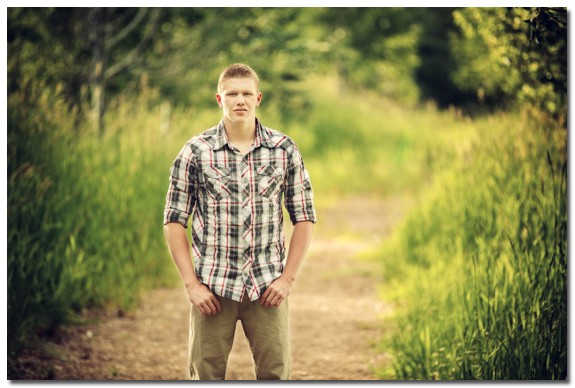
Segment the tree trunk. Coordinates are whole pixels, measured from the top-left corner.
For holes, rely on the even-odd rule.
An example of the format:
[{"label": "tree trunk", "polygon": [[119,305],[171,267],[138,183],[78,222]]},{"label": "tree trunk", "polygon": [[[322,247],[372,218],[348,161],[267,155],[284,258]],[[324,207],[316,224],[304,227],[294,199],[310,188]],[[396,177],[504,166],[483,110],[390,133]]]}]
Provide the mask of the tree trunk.
[{"label": "tree trunk", "polygon": [[105,91],[107,80],[131,66],[140,56],[152,38],[160,13],[159,9],[151,8],[150,17],[143,36],[137,45],[121,60],[108,67],[109,53],[113,46],[122,40],[138,26],[147,12],[146,8],[140,9],[129,24],[124,27],[118,34],[112,35],[115,29],[119,27],[124,18],[120,16],[120,19],[112,22],[106,20],[107,13],[104,8],[90,8],[88,12],[89,39],[92,57],[89,81],[91,100],[91,120],[93,130],[101,136],[104,132],[105,126],[104,119],[105,107]]},{"label": "tree trunk", "polygon": [[105,51],[104,8],[91,8],[88,14],[90,27],[90,43],[92,55],[90,78],[91,110],[92,129],[100,135],[104,133],[104,124],[103,119],[104,115],[105,91],[105,80],[104,76],[105,66]]}]

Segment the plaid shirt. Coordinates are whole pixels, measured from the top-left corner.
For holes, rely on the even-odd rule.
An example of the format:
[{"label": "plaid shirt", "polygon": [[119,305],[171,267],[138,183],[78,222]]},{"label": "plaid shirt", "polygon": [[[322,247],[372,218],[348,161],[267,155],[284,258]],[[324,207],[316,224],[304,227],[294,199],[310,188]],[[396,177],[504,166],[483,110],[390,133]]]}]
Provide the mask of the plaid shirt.
[{"label": "plaid shirt", "polygon": [[175,160],[170,170],[171,174],[164,215],[164,223],[178,222],[187,228],[188,218],[193,214],[191,224],[192,250],[197,278],[216,294],[240,302],[246,290],[251,300],[258,299],[269,285],[282,274],[286,257],[283,224],[282,197],[292,223],[303,221],[316,222],[312,187],[299,150],[291,138],[277,131],[264,127],[256,118],[256,135],[254,144],[244,156],[228,141],[223,120],[216,126],[194,137],[187,142]]}]

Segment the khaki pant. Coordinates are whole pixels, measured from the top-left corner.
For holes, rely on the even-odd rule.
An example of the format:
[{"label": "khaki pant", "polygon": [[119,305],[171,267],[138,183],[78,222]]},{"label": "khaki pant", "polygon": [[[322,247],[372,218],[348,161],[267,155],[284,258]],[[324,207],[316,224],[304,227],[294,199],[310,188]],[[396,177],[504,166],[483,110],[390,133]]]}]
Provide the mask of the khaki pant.
[{"label": "khaki pant", "polygon": [[288,299],[284,300],[279,307],[264,307],[259,304],[259,300],[250,301],[246,293],[240,302],[215,295],[222,306],[222,311],[214,315],[202,316],[198,309],[192,306],[190,321],[190,347],[189,367],[192,380],[224,380],[228,359],[233,343],[237,320],[241,321],[252,354],[257,380],[289,380],[290,374],[289,326],[288,315]]}]

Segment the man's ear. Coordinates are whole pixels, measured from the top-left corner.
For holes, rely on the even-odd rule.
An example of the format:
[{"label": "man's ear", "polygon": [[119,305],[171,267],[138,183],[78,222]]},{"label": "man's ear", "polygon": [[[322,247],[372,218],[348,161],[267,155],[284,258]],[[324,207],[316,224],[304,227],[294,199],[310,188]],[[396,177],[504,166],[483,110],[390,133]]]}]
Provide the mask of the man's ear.
[{"label": "man's ear", "polygon": [[219,106],[221,107],[219,108],[222,108],[221,97],[219,93],[217,95],[216,93],[216,98]]},{"label": "man's ear", "polygon": [[257,99],[256,107],[258,107],[261,101],[262,95],[260,92]]}]

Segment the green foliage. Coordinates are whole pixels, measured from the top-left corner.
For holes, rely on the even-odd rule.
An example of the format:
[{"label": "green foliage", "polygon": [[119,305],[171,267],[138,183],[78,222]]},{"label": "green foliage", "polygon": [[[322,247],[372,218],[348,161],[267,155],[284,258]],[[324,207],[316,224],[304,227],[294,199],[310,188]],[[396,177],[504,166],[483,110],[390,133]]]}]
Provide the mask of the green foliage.
[{"label": "green foliage", "polygon": [[561,124],[566,123],[567,69],[567,17],[565,8],[536,8],[532,9],[510,8],[467,8],[453,12],[455,21],[460,28],[463,35],[451,34],[452,49],[459,66],[452,76],[455,83],[465,90],[476,92],[479,99],[499,108],[505,108],[518,104],[544,111],[555,118],[561,120]]},{"label": "green foliage", "polygon": [[[23,92],[21,103],[33,105],[38,102],[34,100],[38,95],[34,90],[38,84],[58,91],[57,96],[65,99],[69,109],[77,109],[83,114],[77,114],[75,129],[79,127],[89,109],[94,86],[95,75],[93,69],[95,37],[91,28],[95,22],[91,8],[70,8],[10,7],[8,11],[7,49],[8,53],[8,93]],[[144,23],[129,24],[128,22],[137,19],[138,8],[111,8],[103,9],[101,21],[107,43],[116,42],[107,46],[100,64],[100,70],[105,71],[131,54],[141,41],[144,34]],[[115,96],[126,88],[131,81],[140,79],[140,73],[134,74],[125,71],[113,76],[105,76],[106,91]],[[127,34],[120,34],[119,30],[125,31]],[[119,36],[123,39],[114,39]]]},{"label": "green foliage", "polygon": [[[83,257],[83,253],[76,251],[74,232],[76,227],[60,217],[75,202],[74,193],[66,193],[56,180],[53,168],[47,164],[54,154],[53,143],[49,142],[48,133],[56,127],[42,122],[41,113],[38,109],[27,113],[36,120],[23,117],[18,112],[9,109],[8,122],[8,221],[9,228],[7,236],[8,254],[8,353],[10,357],[38,327],[50,328],[63,323],[75,302],[68,299],[70,289],[75,289],[82,279],[81,273],[65,280],[62,268],[67,265],[73,270]],[[8,107],[17,103],[13,97],[9,102]],[[40,101],[48,101],[49,94],[45,94]]]},{"label": "green foliage", "polygon": [[454,24],[452,15],[455,8],[443,7],[424,8],[425,15],[421,17],[422,30],[418,44],[418,54],[421,64],[416,70],[415,78],[420,89],[421,100],[435,100],[439,108],[444,109],[451,106],[466,107],[477,102],[476,93],[464,90],[456,85],[452,79],[452,75],[457,69],[457,64],[449,40],[450,34],[457,33],[458,29]]},{"label": "green foliage", "polygon": [[[167,134],[160,131],[165,119],[159,106],[160,94],[157,89],[150,89],[142,82],[138,100],[130,100],[122,96],[111,101],[108,113],[108,129],[102,138],[85,131],[73,131],[76,118],[62,98],[48,88],[38,89],[35,107],[20,107],[21,94],[13,93],[8,100],[8,208],[8,291],[9,356],[16,354],[39,327],[47,331],[74,319],[76,312],[93,305],[125,310],[135,307],[141,291],[163,284],[177,284],[177,275],[165,246],[162,229],[162,220],[170,166],[184,143],[196,134],[218,123],[222,115],[216,104],[210,109],[173,107]],[[300,148],[313,181],[318,207],[329,198],[366,193],[393,194],[419,191],[428,181],[434,156],[443,151],[446,161],[457,156],[449,144],[465,135],[470,122],[457,120],[447,113],[407,110],[367,92],[337,97],[338,83],[332,78],[304,81],[297,91],[305,95],[311,114],[295,111],[285,112],[281,102],[265,99],[258,115],[266,125],[292,136]]]},{"label": "green foliage", "polygon": [[[176,105],[210,106],[216,90],[214,86],[222,69],[233,62],[244,62],[256,69],[262,81],[261,88],[268,98],[281,102],[282,106],[298,109],[307,108],[294,87],[294,82],[310,74],[328,74],[335,69],[349,88],[368,88],[406,104],[413,105],[418,101],[419,89],[414,80],[414,73],[420,62],[417,53],[421,28],[416,19],[424,16],[424,12],[397,8],[197,8],[162,9],[158,28],[148,49],[143,52],[142,60],[134,63],[124,72],[107,81],[106,92],[109,101],[125,92],[137,94],[140,80],[145,73],[150,86],[159,87],[163,98]],[[41,82],[54,88],[59,84],[69,103],[86,111],[85,104],[90,101],[91,39],[88,28],[88,10],[81,8],[11,8],[8,13],[9,91],[23,90],[32,82]],[[105,55],[109,66],[120,61],[138,42],[143,32],[141,25]],[[111,25],[127,24],[138,10],[119,8],[107,8],[103,19]]]},{"label": "green foliage", "polygon": [[415,81],[414,73],[420,65],[420,59],[417,54],[421,31],[421,18],[425,13],[420,9],[414,10],[402,8],[329,8],[317,10],[317,19],[328,35],[325,40],[325,54],[321,59],[329,64],[328,69],[335,68],[342,81],[351,89],[369,89],[408,106],[414,106],[419,101],[419,88]]},{"label": "green foliage", "polygon": [[75,8],[23,8],[9,7],[7,11],[8,23],[7,29],[8,77],[8,92],[26,92],[24,100],[28,101],[37,95],[33,89],[33,83],[39,83],[49,85],[53,88],[60,84],[59,94],[65,95],[67,99],[79,104],[81,94],[86,92],[80,90],[82,86],[87,80],[87,73],[89,66],[89,46],[83,42],[82,35],[81,12]]},{"label": "green foliage", "polygon": [[[210,105],[216,90],[215,86],[220,73],[228,64],[236,62],[244,62],[256,69],[262,80],[262,90],[266,95],[285,98],[286,86],[292,80],[300,78],[305,69],[309,69],[315,58],[315,50],[307,48],[317,40],[315,31],[310,28],[310,20],[301,9],[287,8],[283,9],[265,8],[202,8],[174,12],[162,27],[162,35],[155,44],[155,51],[150,68],[150,80],[162,78],[162,91],[169,91],[175,104],[183,101],[202,106]],[[275,56],[274,61],[269,60],[271,54]]]},{"label": "green foliage", "polygon": [[[263,101],[258,115],[266,125],[290,135],[298,144],[311,175],[318,204],[347,195],[411,195],[426,192],[436,179],[434,187],[382,252],[389,283],[385,290],[398,302],[397,335],[387,341],[397,358],[395,378],[565,378],[566,294],[566,265],[565,132],[532,130],[515,115],[471,121],[453,108],[439,113],[432,102],[415,108],[420,98],[437,100],[440,106],[469,104],[471,95],[492,108],[534,107],[548,114],[560,128],[566,121],[566,21],[564,9],[467,8],[450,14],[451,10],[388,8],[206,8],[162,9],[159,27],[142,59],[108,83],[107,129],[102,138],[90,135],[84,117],[89,101],[90,48],[85,9],[8,8],[8,353],[11,358],[39,328],[49,330],[69,321],[84,307],[134,308],[141,290],[178,281],[164,244],[161,222],[169,168],[185,141],[221,120],[215,101],[217,79],[225,65],[245,61],[260,74]],[[117,61],[133,48],[143,33],[141,27],[119,44],[108,59]],[[105,16],[126,23],[137,10],[110,7]],[[169,118],[162,107],[170,106]]]},{"label": "green foliage", "polygon": [[382,346],[392,349],[395,359],[393,370],[381,371],[381,376],[408,379],[565,379],[567,374],[567,226],[566,169],[566,132],[562,129],[544,131],[523,123],[515,116],[488,119],[478,126],[481,138],[464,158],[438,178],[432,190],[408,216],[389,242],[380,251],[386,273],[385,297],[397,302],[396,330],[389,333]]},{"label": "green foliage", "polygon": [[[345,90],[369,89],[409,106],[428,99],[435,100],[441,109],[451,105],[465,108],[469,114],[477,104],[495,109],[527,104],[551,115],[554,119],[565,118],[567,49],[566,42],[566,13],[564,8],[466,8],[454,10],[450,8],[242,8],[166,8],[161,10],[159,25],[148,48],[128,69],[106,81],[106,95],[109,101],[123,93],[137,93],[144,73],[150,86],[159,88],[163,98],[174,105],[210,106],[215,93],[214,85],[222,69],[230,63],[245,62],[257,70],[262,80],[262,92],[285,107],[308,109],[294,83],[308,75],[338,74]],[[84,112],[90,99],[91,43],[88,26],[88,8],[9,8],[8,13],[8,69],[9,91],[25,90],[35,82],[59,88],[69,103]],[[144,32],[144,22],[106,53],[105,61],[109,66],[122,60],[139,42]],[[106,8],[103,17],[109,27],[126,25],[139,11],[131,8]],[[108,39],[118,32],[107,31]]]},{"label": "green foliage", "polygon": [[[173,283],[175,279],[162,237],[162,217],[166,182],[160,178],[166,176],[172,157],[163,153],[160,131],[148,131],[149,125],[159,126],[159,114],[147,116],[145,96],[128,110],[121,110],[112,127],[114,134],[102,139],[85,134],[78,137],[73,132],[75,117],[67,113],[66,104],[47,89],[37,109],[20,109],[17,94],[8,99],[8,226],[8,356],[13,357],[39,328],[48,331],[75,318],[75,313],[85,307],[106,305],[110,308],[127,309],[134,307],[142,290]],[[138,131],[144,131],[145,137],[138,136]],[[119,134],[128,127],[128,133]]]},{"label": "green foliage", "polygon": [[[274,113],[281,109],[274,104],[262,104],[262,116],[270,127],[279,129],[294,138],[302,152],[306,166],[310,172],[318,198],[365,193],[388,195],[417,193],[430,182],[433,169],[445,167],[459,155],[453,144],[470,135],[471,121],[455,118],[450,112],[439,112],[431,107],[425,110],[404,108],[369,91],[339,93],[342,88],[334,78],[305,80],[305,93],[310,108],[304,112],[292,111],[290,121],[280,121]],[[443,158],[437,158],[441,153]]]}]

